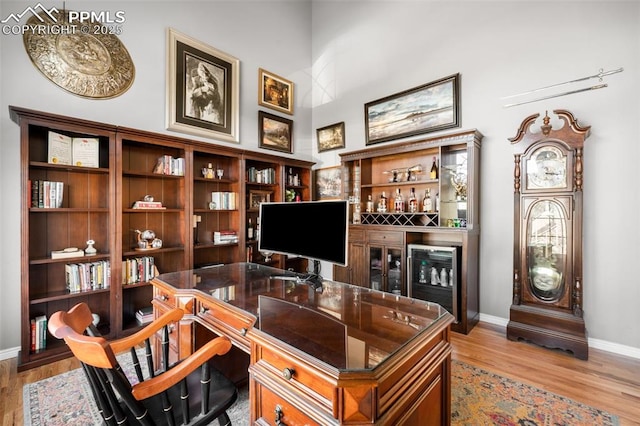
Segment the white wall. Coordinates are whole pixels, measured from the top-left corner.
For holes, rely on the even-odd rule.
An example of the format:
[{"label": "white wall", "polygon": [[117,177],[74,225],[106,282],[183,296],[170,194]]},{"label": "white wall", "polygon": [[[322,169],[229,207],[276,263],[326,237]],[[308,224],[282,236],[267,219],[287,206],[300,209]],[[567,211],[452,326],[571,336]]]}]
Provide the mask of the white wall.
[{"label": "white wall", "polygon": [[[164,133],[164,108],[165,32],[168,25],[241,59],[241,147],[257,150],[257,70],[259,66],[296,82],[294,140],[295,156],[317,161],[320,168],[339,164],[339,152],[364,148],[364,103],[459,72],[461,76],[461,128],[478,128],[485,136],[482,149],[481,264],[481,314],[506,320],[511,299],[513,158],[509,141],[526,115],[567,108],[585,125],[593,126],[585,151],[585,284],[584,310],[590,338],[640,350],[640,311],[636,308],[640,293],[634,274],[640,255],[638,247],[640,195],[637,167],[640,112],[638,72],[640,65],[640,4],[636,2],[418,1],[311,1],[261,1],[197,2],[176,1],[84,2],[66,1],[67,8],[94,10],[125,10],[127,19],[121,38],[136,64],[136,79],[132,88],[121,97],[106,101],[86,100],[66,93],[45,79],[30,63],[19,37],[0,35],[0,211],[0,350],[20,345],[16,320],[19,316],[19,128],[8,119],[8,104]],[[505,109],[499,97],[624,66],[624,72],[606,78],[608,88]],[[314,129],[341,121],[346,122],[346,149],[317,154]],[[0,17],[23,10],[29,1],[11,2],[0,0]]]},{"label": "white wall", "polygon": [[[507,1],[321,2],[313,2],[313,27],[312,52],[314,88],[313,128],[345,120],[346,149],[315,155],[321,168],[339,164],[339,152],[365,148],[363,104],[456,73],[461,73],[461,129],[478,128],[484,135],[481,156],[481,189],[480,314],[507,320],[511,301],[513,230],[513,151],[507,138],[513,137],[525,116],[561,108],[571,111],[582,125],[593,126],[585,147],[584,219],[584,308],[589,337],[640,349],[640,310],[636,308],[640,295],[636,270],[639,259],[640,180],[638,172],[640,106],[638,73],[640,64],[640,4],[636,2],[543,2]],[[624,71],[606,78],[607,88],[504,109],[501,97],[573,79],[624,66]],[[581,84],[562,86],[556,91],[540,92],[541,96],[598,84],[597,78]]]},{"label": "white wall", "polygon": [[[258,148],[258,68],[262,68],[295,82],[294,116],[285,116],[294,120],[293,157],[311,160],[310,43],[310,3],[306,1],[142,1],[116,2],[98,1],[86,2],[66,0],[66,8],[85,11],[124,11],[126,18],[120,38],[130,53],[136,68],[135,82],[125,94],[110,100],[89,100],[69,94],[48,80],[32,65],[23,45],[22,36],[0,34],[0,194],[2,200],[0,210],[0,350],[19,346],[20,288],[20,232],[19,127],[9,119],[8,106],[12,105],[188,138],[206,140],[165,130],[165,98],[166,30],[170,27],[240,59],[240,147],[272,154],[276,152]],[[38,2],[12,2],[0,0],[0,21],[11,13],[20,13],[29,5],[34,6]],[[47,7],[62,7],[62,1],[40,1]],[[215,142],[224,145],[239,146],[233,143]]]}]

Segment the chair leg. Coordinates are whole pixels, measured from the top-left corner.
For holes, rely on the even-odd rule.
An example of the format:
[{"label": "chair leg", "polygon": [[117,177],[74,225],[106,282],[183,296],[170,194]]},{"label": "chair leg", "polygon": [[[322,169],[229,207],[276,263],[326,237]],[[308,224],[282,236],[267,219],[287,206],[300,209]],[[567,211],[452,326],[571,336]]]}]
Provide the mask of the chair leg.
[{"label": "chair leg", "polygon": [[231,421],[225,410],[217,419],[219,426],[231,426]]}]

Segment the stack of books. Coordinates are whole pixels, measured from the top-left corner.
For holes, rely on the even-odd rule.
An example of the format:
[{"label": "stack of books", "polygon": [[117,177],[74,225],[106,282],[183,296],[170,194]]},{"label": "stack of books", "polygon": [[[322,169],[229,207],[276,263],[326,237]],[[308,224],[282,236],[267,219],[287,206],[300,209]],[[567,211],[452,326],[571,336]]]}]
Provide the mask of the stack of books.
[{"label": "stack of books", "polygon": [[136,319],[139,325],[143,325],[153,321],[153,308],[154,307],[150,306],[138,310],[137,312],[136,310]]},{"label": "stack of books", "polygon": [[156,201],[137,201],[133,203],[132,208],[135,209],[165,209],[165,207],[163,207],[162,202]]},{"label": "stack of books", "polygon": [[236,230],[222,230],[220,231],[214,231],[214,244],[229,244],[238,243],[238,236]]}]

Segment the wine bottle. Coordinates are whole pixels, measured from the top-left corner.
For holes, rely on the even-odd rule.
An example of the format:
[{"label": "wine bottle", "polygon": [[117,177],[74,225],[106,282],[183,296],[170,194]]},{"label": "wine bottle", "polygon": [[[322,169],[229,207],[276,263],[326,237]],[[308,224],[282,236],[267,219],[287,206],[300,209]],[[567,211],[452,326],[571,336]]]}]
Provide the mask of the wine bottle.
[{"label": "wine bottle", "polygon": [[254,238],[254,230],[251,217],[248,221],[247,235],[247,239],[249,240],[253,240]]},{"label": "wine bottle", "polygon": [[368,197],[366,205],[366,212],[371,213],[374,211],[374,205],[371,194],[369,194]]},{"label": "wine bottle", "polygon": [[437,193],[435,199],[435,211],[438,212],[440,211],[440,200],[439,193]]},{"label": "wine bottle", "polygon": [[386,196],[385,191],[383,191],[379,199],[378,204],[378,212],[382,213],[386,213],[387,211],[387,200]]},{"label": "wine bottle", "polygon": [[423,212],[432,212],[433,210],[433,204],[430,193],[430,189],[426,188],[425,193],[422,204],[422,208]]},{"label": "wine bottle", "polygon": [[438,179],[438,168],[436,162],[436,158],[434,155],[433,160],[433,162],[430,171],[430,179],[434,180],[437,179]]},{"label": "wine bottle", "polygon": [[396,195],[394,201],[394,210],[396,213],[400,213],[404,212],[405,208],[403,196],[402,196],[400,188],[399,187],[396,191]]},{"label": "wine bottle", "polygon": [[418,201],[415,194],[415,188],[411,188],[410,194],[408,202],[408,208],[409,212],[414,213],[418,212]]}]

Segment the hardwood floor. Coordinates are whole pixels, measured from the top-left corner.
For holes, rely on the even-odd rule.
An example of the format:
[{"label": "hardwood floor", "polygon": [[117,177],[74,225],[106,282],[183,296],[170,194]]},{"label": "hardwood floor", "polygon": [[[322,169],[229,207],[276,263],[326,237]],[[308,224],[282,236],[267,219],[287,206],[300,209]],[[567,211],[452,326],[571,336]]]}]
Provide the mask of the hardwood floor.
[{"label": "hardwood floor", "polygon": [[[562,351],[549,350],[524,342],[511,342],[506,337],[504,328],[481,322],[467,335],[452,333],[453,358],[492,372],[499,374],[610,412],[619,416],[620,425],[640,425],[640,360],[590,348],[589,361],[581,361]],[[72,358],[20,373],[16,372],[16,358],[0,362],[0,424],[4,426],[23,425],[22,390],[24,384],[34,382],[78,367],[78,363]]]}]

